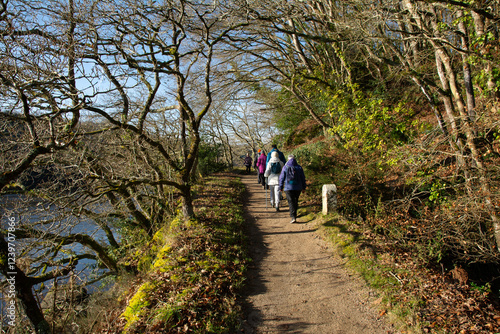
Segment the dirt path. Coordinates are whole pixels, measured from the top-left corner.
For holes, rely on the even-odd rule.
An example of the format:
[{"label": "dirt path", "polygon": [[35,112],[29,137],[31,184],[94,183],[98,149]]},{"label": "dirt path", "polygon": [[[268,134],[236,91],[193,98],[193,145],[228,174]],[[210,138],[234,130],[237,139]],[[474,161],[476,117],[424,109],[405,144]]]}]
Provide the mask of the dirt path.
[{"label": "dirt path", "polygon": [[254,261],[249,271],[245,310],[244,333],[305,333],[326,334],[343,333],[363,334],[396,333],[378,315],[367,290],[360,281],[345,270],[338,259],[315,233],[312,225],[299,216],[297,224],[291,224],[287,205],[278,213],[268,205],[266,210],[265,195],[263,187],[257,184],[257,176],[249,175],[242,178],[249,195],[247,206],[251,252]]}]

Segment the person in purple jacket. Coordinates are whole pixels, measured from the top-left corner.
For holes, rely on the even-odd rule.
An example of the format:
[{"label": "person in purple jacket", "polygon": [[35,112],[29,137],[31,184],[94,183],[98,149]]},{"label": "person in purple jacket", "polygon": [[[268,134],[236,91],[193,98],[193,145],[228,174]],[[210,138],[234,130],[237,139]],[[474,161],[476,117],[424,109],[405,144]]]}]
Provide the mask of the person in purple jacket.
[{"label": "person in purple jacket", "polygon": [[260,156],[259,156],[257,160],[256,165],[258,171],[259,179],[259,184],[263,185],[265,188],[266,184],[265,181],[264,174],[266,167],[266,159],[267,157],[264,151],[262,151]]},{"label": "person in purple jacket", "polygon": [[306,189],[306,181],[304,172],[301,166],[297,162],[293,154],[288,155],[288,160],[281,172],[279,179],[279,188],[281,191],[285,191],[287,199],[289,206],[290,217],[292,218],[291,223],[295,223],[297,218],[298,202],[301,192]]}]

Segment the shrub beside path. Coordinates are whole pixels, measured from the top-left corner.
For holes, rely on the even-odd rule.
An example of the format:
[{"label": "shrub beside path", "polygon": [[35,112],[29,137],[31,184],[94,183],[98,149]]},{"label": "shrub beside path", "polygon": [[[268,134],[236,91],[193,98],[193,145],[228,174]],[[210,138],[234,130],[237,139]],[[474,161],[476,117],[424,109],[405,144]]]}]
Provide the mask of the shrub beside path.
[{"label": "shrub beside path", "polygon": [[353,334],[368,334],[397,333],[380,315],[369,291],[360,279],[350,273],[342,266],[342,262],[316,233],[314,226],[303,217],[298,216],[298,223],[290,224],[287,204],[278,212],[265,203],[265,193],[263,187],[257,183],[257,175],[244,175],[242,180],[247,189],[246,210],[250,251],[253,261],[248,271],[244,305],[243,333],[248,334],[278,333]]}]

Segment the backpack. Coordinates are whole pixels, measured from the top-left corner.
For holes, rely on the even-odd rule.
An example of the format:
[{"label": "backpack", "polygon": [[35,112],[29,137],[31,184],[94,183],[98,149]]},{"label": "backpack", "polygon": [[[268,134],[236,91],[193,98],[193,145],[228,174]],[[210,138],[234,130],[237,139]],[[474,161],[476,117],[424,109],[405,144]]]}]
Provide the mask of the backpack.
[{"label": "backpack", "polygon": [[276,174],[280,173],[282,168],[280,162],[278,161],[279,162],[275,162],[271,163],[271,173]]},{"label": "backpack", "polygon": [[300,167],[294,166],[290,166],[290,167],[287,174],[288,174],[287,179],[288,183],[291,184],[298,184],[300,181],[299,172],[300,174]]}]

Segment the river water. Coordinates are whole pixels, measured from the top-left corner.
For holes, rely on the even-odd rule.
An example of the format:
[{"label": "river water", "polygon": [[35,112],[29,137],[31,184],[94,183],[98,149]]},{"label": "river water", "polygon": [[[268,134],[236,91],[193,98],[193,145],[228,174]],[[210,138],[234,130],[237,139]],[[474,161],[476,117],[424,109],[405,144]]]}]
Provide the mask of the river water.
[{"label": "river water", "polygon": [[[9,257],[15,257],[16,263],[23,271],[28,272],[30,276],[37,276],[65,266],[66,264],[57,264],[57,262],[79,254],[96,254],[92,251],[78,243],[68,245],[59,245],[46,236],[50,234],[64,236],[72,234],[87,234],[102,245],[109,245],[106,235],[96,222],[86,217],[69,214],[69,210],[58,208],[40,199],[33,199],[17,195],[2,195],[0,199],[0,227],[8,233],[4,236],[9,242]],[[107,272],[107,269],[99,268],[96,261],[90,258],[81,258],[71,274],[72,280],[77,285],[82,284],[86,285],[86,290],[90,293],[102,288],[102,283],[98,281],[87,286],[88,282],[93,282],[96,278]],[[49,290],[54,284],[54,280],[49,280],[43,284],[34,287],[38,294],[39,300],[42,300]],[[25,238],[20,236],[18,232],[29,227],[44,233],[35,238]],[[8,294],[4,290],[4,293],[0,292],[0,314],[5,315],[7,298]],[[62,277],[57,279],[58,286],[64,285],[68,281],[68,277]],[[95,205],[92,210],[96,212],[102,211],[102,207]],[[44,260],[50,265],[39,266]],[[2,281],[6,278],[1,275]]]}]

